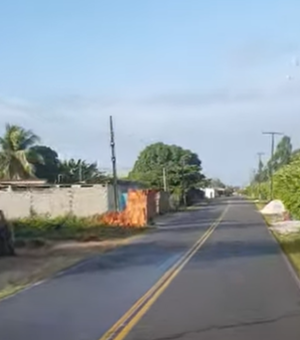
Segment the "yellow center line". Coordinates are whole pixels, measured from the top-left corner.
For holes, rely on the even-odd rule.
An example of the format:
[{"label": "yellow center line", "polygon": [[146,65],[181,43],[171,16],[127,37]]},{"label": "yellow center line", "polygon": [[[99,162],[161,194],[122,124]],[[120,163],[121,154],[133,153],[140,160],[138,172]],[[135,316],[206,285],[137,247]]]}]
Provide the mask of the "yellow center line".
[{"label": "yellow center line", "polygon": [[211,235],[223,219],[229,208],[228,204],[222,214],[207,230],[185,254],[162,276],[131,308],[98,340],[123,340],[159,297],[195,254],[203,245]]}]

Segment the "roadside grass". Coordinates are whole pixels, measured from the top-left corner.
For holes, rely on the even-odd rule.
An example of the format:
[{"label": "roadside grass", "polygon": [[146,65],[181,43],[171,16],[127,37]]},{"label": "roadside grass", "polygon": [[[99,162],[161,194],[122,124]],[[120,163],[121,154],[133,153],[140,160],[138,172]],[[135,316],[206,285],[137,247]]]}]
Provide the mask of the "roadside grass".
[{"label": "roadside grass", "polygon": [[108,226],[101,224],[100,218],[96,216],[92,218],[79,218],[72,216],[67,216],[55,218],[51,218],[36,216],[33,217],[8,221],[14,232],[16,251],[16,257],[0,257],[0,300],[21,290],[30,285],[52,276],[56,273],[92,256],[95,256],[108,251],[125,244],[132,238],[141,235],[146,232],[147,228],[128,228],[113,226]]},{"label": "roadside grass", "polygon": [[12,226],[17,247],[22,245],[23,242],[34,243],[35,239],[37,247],[40,241],[42,246],[42,240],[75,240],[80,242],[93,241],[100,241],[109,239],[122,238],[131,236],[143,232],[145,228],[128,228],[113,226],[108,226],[101,224],[100,218],[96,216],[91,218],[80,218],[73,216],[65,216],[54,218],[50,218],[38,216],[32,216],[34,217],[14,220],[10,221],[10,225]]},{"label": "roadside grass", "polygon": [[298,233],[294,233],[286,235],[282,235],[278,233],[274,232],[273,233],[273,234],[279,243],[282,249],[285,253],[291,262],[297,273],[300,277],[300,232]]},{"label": "roadside grass", "polygon": [[255,203],[257,208],[259,211],[263,209],[268,202],[269,201],[259,201]]},{"label": "roadside grass", "polygon": [[[280,234],[277,232],[270,230],[279,244],[282,250],[286,255],[293,266],[299,277],[300,275],[300,232],[296,233],[293,233],[285,235]],[[278,218],[270,215],[262,215],[268,227],[278,220]],[[256,206],[259,211],[268,203],[266,202],[255,202]]]}]

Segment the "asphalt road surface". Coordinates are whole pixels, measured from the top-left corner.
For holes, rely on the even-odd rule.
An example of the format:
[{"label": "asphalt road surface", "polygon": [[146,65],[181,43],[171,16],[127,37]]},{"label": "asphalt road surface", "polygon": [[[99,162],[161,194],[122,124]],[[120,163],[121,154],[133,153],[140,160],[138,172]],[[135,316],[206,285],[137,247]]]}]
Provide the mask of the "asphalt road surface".
[{"label": "asphalt road surface", "polygon": [[[161,219],[156,230],[124,247],[103,256],[96,257],[49,281],[17,295],[0,303],[0,339],[8,340],[98,340],[124,315],[129,315],[122,324],[122,328],[110,338],[132,340],[202,339],[223,340],[283,339],[288,340],[300,339],[300,291],[298,283],[282,255],[279,247],[267,230],[261,217],[250,203],[239,199],[218,200],[206,207]],[[133,314],[125,313],[169,270],[172,274],[153,293]],[[185,254],[199,239],[202,240],[187,258]],[[210,226],[223,212],[223,220],[217,225]],[[183,257],[187,260],[183,263],[179,262]]]}]

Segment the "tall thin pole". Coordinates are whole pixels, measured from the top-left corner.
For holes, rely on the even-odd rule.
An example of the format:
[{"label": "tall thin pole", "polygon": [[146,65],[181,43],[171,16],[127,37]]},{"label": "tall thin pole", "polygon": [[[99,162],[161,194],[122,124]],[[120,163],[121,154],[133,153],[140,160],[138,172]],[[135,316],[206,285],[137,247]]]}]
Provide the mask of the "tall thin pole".
[{"label": "tall thin pole", "polygon": [[263,132],[263,134],[272,136],[271,137],[271,158],[269,167],[270,181],[270,198],[272,201],[274,197],[273,192],[273,171],[274,173],[273,164],[274,166],[273,162],[275,147],[275,136],[278,135],[283,135],[283,133],[277,132],[271,131],[273,132]]},{"label": "tall thin pole", "polygon": [[166,173],[166,169],[167,168],[163,167],[163,180],[164,190],[166,193],[167,189],[167,182]]},{"label": "tall thin pole", "polygon": [[184,206],[186,206],[187,205],[185,189],[186,189],[185,186],[185,159],[182,159],[181,171],[182,173],[182,197]]},{"label": "tall thin pole", "polygon": [[261,199],[261,167],[262,157],[264,154],[263,152],[259,152],[257,153],[259,161],[258,162],[258,187],[259,195],[259,199]]},{"label": "tall thin pole", "polygon": [[116,162],[115,145],[114,132],[113,123],[113,119],[111,115],[110,118],[110,138],[111,152],[111,156],[113,175],[113,181],[114,201],[114,207],[115,211],[118,211],[118,199],[117,180],[117,175]]},{"label": "tall thin pole", "polygon": [[82,164],[80,161],[79,166],[79,182],[82,182]]}]

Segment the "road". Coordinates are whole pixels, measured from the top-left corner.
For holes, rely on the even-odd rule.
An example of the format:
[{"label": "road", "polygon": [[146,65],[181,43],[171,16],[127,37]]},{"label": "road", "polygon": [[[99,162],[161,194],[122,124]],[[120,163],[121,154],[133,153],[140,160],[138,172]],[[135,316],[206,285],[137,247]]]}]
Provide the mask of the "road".
[{"label": "road", "polygon": [[[121,340],[210,339],[214,340],[283,339],[292,340],[300,338],[300,291],[298,283],[283,257],[279,247],[267,230],[261,217],[250,203],[238,199],[219,200],[214,204],[192,211],[179,213],[160,222],[158,229],[118,250],[89,260],[53,279],[4,301],[0,302],[0,338],[14,340],[40,339],[45,340],[98,340],[125,314],[121,328],[115,327],[115,339]],[[149,294],[144,295],[165,273],[166,279]],[[220,224],[211,224],[223,214]],[[134,305],[132,314],[126,312]],[[193,252],[186,253],[192,246]]]}]

